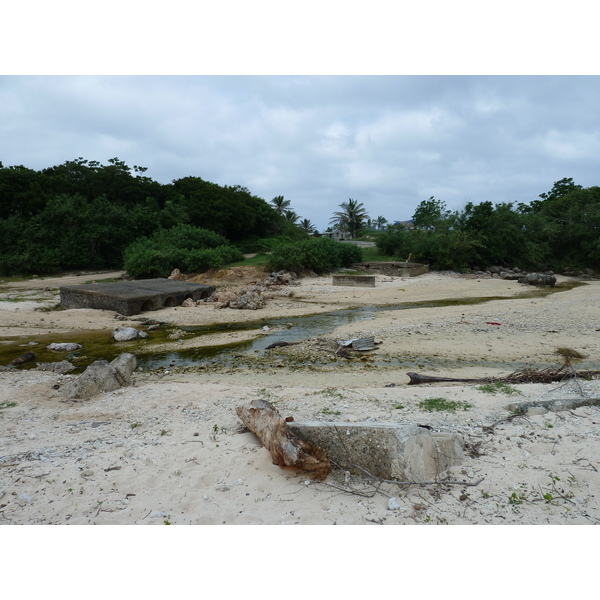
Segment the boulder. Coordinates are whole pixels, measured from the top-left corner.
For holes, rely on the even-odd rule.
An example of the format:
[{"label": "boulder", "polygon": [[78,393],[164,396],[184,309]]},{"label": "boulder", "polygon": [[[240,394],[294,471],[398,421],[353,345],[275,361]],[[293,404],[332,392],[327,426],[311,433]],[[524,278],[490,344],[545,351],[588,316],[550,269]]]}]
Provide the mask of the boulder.
[{"label": "boulder", "polygon": [[81,375],[65,386],[64,391],[68,398],[73,399],[88,399],[102,392],[113,391],[129,384],[131,379],[131,375],[135,369],[137,362],[135,356],[129,353],[123,353],[111,362],[104,360],[98,360],[89,365]]},{"label": "boulder", "polygon": [[113,337],[115,341],[128,341],[141,338],[145,338],[149,337],[147,333],[136,329],[132,327],[117,327],[113,332]]}]

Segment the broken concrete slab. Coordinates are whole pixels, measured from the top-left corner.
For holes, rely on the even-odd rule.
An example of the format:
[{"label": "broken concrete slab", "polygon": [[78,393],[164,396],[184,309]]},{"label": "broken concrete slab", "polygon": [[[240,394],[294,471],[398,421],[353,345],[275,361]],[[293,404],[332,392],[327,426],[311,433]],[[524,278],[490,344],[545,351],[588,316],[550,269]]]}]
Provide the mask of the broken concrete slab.
[{"label": "broken concrete slab", "polygon": [[291,422],[287,425],[300,438],[323,448],[327,452],[332,463],[356,475],[365,475],[364,469],[375,477],[420,483],[434,480],[450,467],[461,464],[464,457],[462,436],[454,433],[434,432],[415,424],[322,422]]},{"label": "broken concrete slab", "polygon": [[332,275],[332,286],[370,287],[375,287],[375,276],[363,275]]},{"label": "broken concrete slab", "polygon": [[184,300],[189,298],[195,301],[207,298],[213,294],[216,288],[211,285],[166,279],[146,279],[148,280],[125,281],[106,283],[94,283],[72,286],[60,286],[60,304],[66,308],[89,308],[115,311],[127,316],[168,307],[180,306]]},{"label": "broken concrete slab", "polygon": [[396,262],[367,262],[365,263],[358,263],[354,265],[355,268],[364,269],[374,273],[390,276],[407,277],[415,277],[429,272],[429,265],[418,263]]},{"label": "broken concrete slab", "polygon": [[123,353],[116,358],[111,362],[104,360],[97,360],[90,364],[81,375],[66,385],[63,391],[69,399],[88,399],[102,392],[107,392],[116,390],[129,384],[131,380],[131,376],[136,367],[137,363],[135,355],[128,353]]}]

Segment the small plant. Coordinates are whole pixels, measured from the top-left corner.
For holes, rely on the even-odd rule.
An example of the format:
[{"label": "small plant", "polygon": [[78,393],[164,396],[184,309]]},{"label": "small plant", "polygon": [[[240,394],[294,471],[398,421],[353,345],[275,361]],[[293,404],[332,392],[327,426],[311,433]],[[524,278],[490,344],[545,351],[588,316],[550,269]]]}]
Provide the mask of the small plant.
[{"label": "small plant", "polygon": [[405,408],[405,405],[399,403],[393,406],[395,407],[392,408],[396,409],[401,410]]},{"label": "small plant", "polygon": [[132,430],[143,425],[141,424],[143,423],[137,422],[130,424],[130,427]]},{"label": "small plant", "polygon": [[514,505],[518,505],[523,504],[523,501],[526,500],[526,496],[522,494],[518,494],[514,492],[509,496],[508,500],[509,504]]},{"label": "small plant", "polygon": [[333,415],[337,416],[341,414],[341,412],[339,411],[334,411],[327,407],[324,407],[320,412],[325,415]]},{"label": "small plant", "polygon": [[334,398],[343,399],[343,395],[335,388],[327,388],[319,392],[320,394],[325,396]]},{"label": "small plant", "polygon": [[164,525],[170,525],[173,524],[169,521],[165,519],[164,521]]},{"label": "small plant", "polygon": [[419,402],[419,408],[429,412],[439,412],[443,411],[454,412],[461,410],[466,411],[472,408],[472,404],[466,402],[447,400],[440,397],[429,398]]},{"label": "small plant", "polygon": [[4,403],[0,403],[0,409],[3,409],[12,407],[16,406],[16,402],[2,402]]},{"label": "small plant", "polygon": [[492,394],[501,393],[508,395],[521,395],[521,392],[513,387],[503,382],[495,381],[477,387],[476,389],[483,392]]}]

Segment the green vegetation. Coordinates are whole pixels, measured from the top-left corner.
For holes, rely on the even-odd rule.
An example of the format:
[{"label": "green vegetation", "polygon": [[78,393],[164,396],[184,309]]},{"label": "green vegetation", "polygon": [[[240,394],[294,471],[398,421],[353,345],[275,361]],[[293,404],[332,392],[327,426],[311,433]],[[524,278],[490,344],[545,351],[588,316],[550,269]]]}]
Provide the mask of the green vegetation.
[{"label": "green vegetation", "polygon": [[519,395],[522,393],[515,388],[503,382],[495,381],[497,382],[491,382],[477,387],[476,389],[485,393],[495,394],[500,393],[508,395]]},{"label": "green vegetation", "polygon": [[395,224],[377,236],[377,248],[384,254],[405,260],[411,253],[413,261],[429,263],[435,269],[451,269],[461,271],[493,265],[504,265],[526,269],[551,269],[559,271],[565,268],[600,268],[600,246],[598,232],[600,228],[600,187],[583,188],[568,178],[555,183],[552,190],[529,204],[497,203],[485,201],[477,205],[470,202],[461,210],[453,212],[447,209],[445,203],[432,197],[418,205],[413,217],[413,228]]},{"label": "green vegetation", "polygon": [[4,403],[0,403],[0,409],[4,409],[17,406],[15,402],[2,402]]},{"label": "green vegetation", "polygon": [[166,276],[175,266],[185,272],[199,272],[241,262],[242,254],[260,253],[260,264],[275,270],[312,270],[320,274],[361,261],[408,260],[430,264],[432,268],[463,271],[495,265],[517,267],[526,270],[600,269],[600,187],[583,188],[566,178],[556,182],[551,190],[528,204],[469,202],[460,210],[450,211],[442,200],[431,197],[418,205],[410,223],[390,225],[384,215],[371,219],[363,203],[351,198],[339,204],[328,229],[348,239],[375,240],[377,247],[364,251],[350,244],[340,244],[328,238],[314,238],[315,224],[292,209],[291,201],[279,195],[268,202],[239,185],[220,185],[190,175],[163,185],[146,176],[146,167],[129,166],[117,158],[108,159],[107,165],[80,158],[38,171],[20,165],[5,167],[0,163],[0,276],[47,275],[62,272],[125,268],[132,276]]},{"label": "green vegetation", "polygon": [[434,398],[430,398],[419,402],[419,408],[429,412],[439,412],[444,411],[451,412],[455,412],[459,410],[466,411],[472,408],[472,404],[466,402],[447,400],[441,397]]},{"label": "green vegetation", "polygon": [[362,261],[362,252],[360,248],[352,244],[343,244],[326,237],[308,239],[291,243],[282,244],[274,248],[272,254],[268,255],[267,265],[270,270],[275,271],[286,270],[298,273],[306,269],[313,270],[316,274],[321,274],[337,268],[350,266],[354,263]]}]

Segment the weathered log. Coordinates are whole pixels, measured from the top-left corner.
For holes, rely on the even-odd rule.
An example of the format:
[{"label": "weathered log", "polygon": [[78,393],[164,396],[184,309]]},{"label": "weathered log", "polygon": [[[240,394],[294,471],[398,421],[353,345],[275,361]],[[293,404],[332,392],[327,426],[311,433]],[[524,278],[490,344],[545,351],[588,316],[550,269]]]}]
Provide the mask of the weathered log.
[{"label": "weathered log", "polygon": [[412,372],[408,372],[407,374],[410,379],[408,385],[415,385],[424,383],[447,382],[462,382],[471,383],[475,382],[488,381],[487,379],[465,379],[461,378],[439,377],[422,375]]},{"label": "weathered log", "polygon": [[528,369],[517,371],[505,377],[493,378],[461,378],[439,377],[422,375],[412,372],[407,373],[410,380],[408,385],[414,385],[426,383],[447,382],[480,383],[484,383],[499,382],[516,384],[521,383],[547,383],[558,382],[572,378],[591,379],[599,375],[600,371],[565,371],[563,367],[555,369],[550,368],[542,370]]},{"label": "weathered log", "polygon": [[306,474],[317,480],[324,480],[331,471],[331,463],[326,453],[322,448],[298,438],[289,428],[286,422],[280,415],[273,405],[265,400],[257,399],[246,405],[237,407],[236,412],[245,426],[257,436],[261,443],[270,452],[273,463],[283,468],[289,468]]}]

